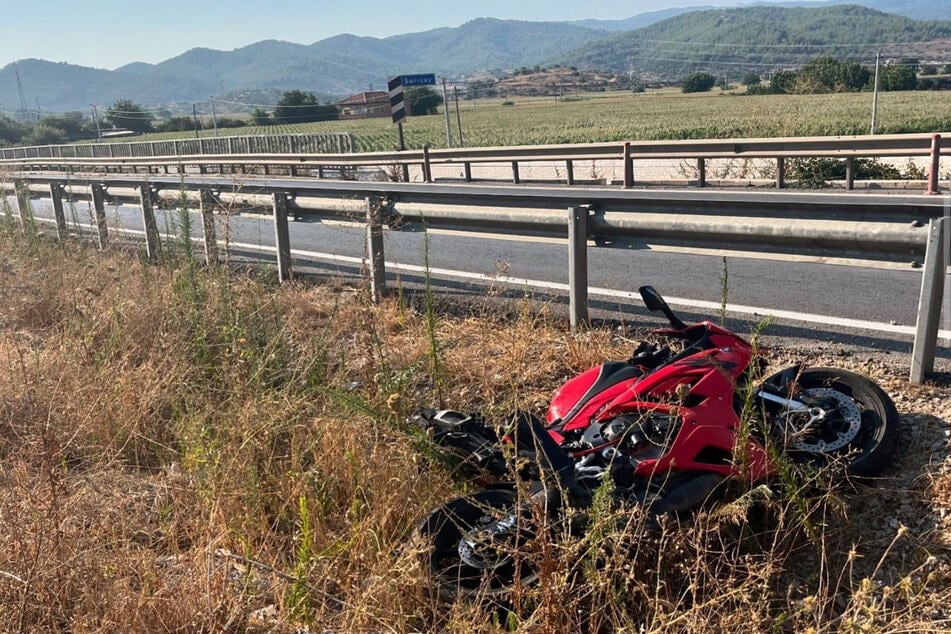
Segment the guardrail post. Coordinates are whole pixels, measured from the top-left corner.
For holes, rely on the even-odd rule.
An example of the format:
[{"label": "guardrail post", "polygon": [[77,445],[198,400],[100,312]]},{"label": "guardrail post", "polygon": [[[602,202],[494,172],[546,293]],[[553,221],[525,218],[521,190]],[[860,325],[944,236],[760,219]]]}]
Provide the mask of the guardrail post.
[{"label": "guardrail post", "polygon": [[424,145],[423,150],[423,166],[422,164],[424,182],[428,183],[432,183],[432,175],[430,159],[429,149],[428,145]]},{"label": "guardrail post", "polygon": [[58,182],[53,182],[49,185],[56,225],[57,237],[60,241],[65,240],[67,236],[67,228],[64,210],[63,199],[63,184]]},{"label": "guardrail post", "polygon": [[929,195],[934,195],[940,193],[939,183],[938,185],[940,164],[941,144],[941,134],[935,134],[932,136],[931,159],[931,165],[929,173],[928,189],[925,193]]},{"label": "guardrail post", "polygon": [[104,192],[103,185],[96,183],[90,185],[91,192],[92,204],[95,217],[95,221],[97,229],[97,245],[100,250],[104,249],[108,240],[108,233],[104,201]]},{"label": "guardrail post", "polygon": [[511,164],[512,168],[513,182],[515,184],[520,184],[521,182],[518,161],[512,161]]},{"label": "guardrail post", "polygon": [[568,233],[569,257],[569,318],[571,331],[576,332],[589,322],[588,297],[588,277],[587,254],[588,220],[591,207],[585,205],[571,207],[568,209],[569,219]]},{"label": "guardrail post", "polygon": [[216,226],[214,218],[213,210],[215,202],[210,190],[205,188],[199,189],[199,205],[202,218],[205,258],[207,266],[217,266],[219,259],[216,231]]},{"label": "guardrail post", "polygon": [[846,160],[846,190],[850,191],[854,190],[854,172],[855,162],[854,157],[847,157]]},{"label": "guardrail post", "polygon": [[471,163],[465,161],[464,166],[464,178],[466,182],[471,182],[472,178]]},{"label": "guardrail post", "polygon": [[142,212],[143,224],[145,229],[146,245],[146,252],[148,260],[153,263],[159,262],[162,256],[162,252],[160,237],[152,203],[152,188],[147,184],[143,184],[138,187]]},{"label": "guardrail post", "polygon": [[382,201],[380,197],[371,196],[366,198],[367,240],[367,260],[369,267],[369,278],[371,299],[372,303],[378,303],[386,293],[384,249],[382,219]]},{"label": "guardrail post", "polygon": [[783,157],[776,157],[776,188],[781,189],[785,188],[785,161]]},{"label": "guardrail post", "polygon": [[625,142],[623,148],[623,188],[631,188],[634,184],[634,167],[632,155],[631,142]]},{"label": "guardrail post", "polygon": [[566,159],[566,185],[570,186],[574,185],[574,176],[573,159]]},{"label": "guardrail post", "polygon": [[275,228],[275,241],[279,280],[283,282],[291,279],[292,275],[288,219],[288,194],[283,192],[273,193],[273,212]]},{"label": "guardrail post", "polygon": [[29,202],[27,193],[28,191],[26,183],[20,180],[14,180],[14,190],[17,203],[17,210],[19,226],[22,234],[26,235],[27,231],[26,226],[26,219],[28,212],[28,208]]},{"label": "guardrail post", "polygon": [[938,328],[944,295],[944,280],[948,264],[948,249],[949,217],[931,219],[929,227],[929,238],[925,258],[912,359],[910,382],[914,384],[921,384],[927,375],[933,372],[937,343]]},{"label": "guardrail post", "polygon": [[697,167],[698,177],[697,181],[698,187],[703,188],[706,186],[706,177],[705,158],[697,158]]}]

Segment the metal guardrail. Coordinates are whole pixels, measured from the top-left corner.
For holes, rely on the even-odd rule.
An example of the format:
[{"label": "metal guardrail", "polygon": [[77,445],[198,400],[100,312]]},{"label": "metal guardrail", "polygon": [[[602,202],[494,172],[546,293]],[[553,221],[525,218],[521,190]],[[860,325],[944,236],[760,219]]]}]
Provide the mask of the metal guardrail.
[{"label": "metal guardrail", "polygon": [[34,146],[0,148],[0,159],[11,161],[19,159],[64,158],[96,158],[109,159],[199,156],[207,154],[240,155],[315,153],[349,153],[355,150],[355,136],[351,133],[320,133],[313,134],[257,135],[187,138],[158,141],[137,141]]},{"label": "metal guardrail", "polygon": [[[460,185],[381,182],[348,182],[293,178],[236,177],[224,175],[102,175],[22,174],[15,187],[0,183],[0,189],[17,191],[19,210],[29,209],[28,196],[41,193],[52,198],[60,237],[65,237],[64,196],[88,198],[94,208],[100,247],[109,241],[104,212],[106,196],[139,199],[146,228],[156,226],[152,208],[163,192],[178,197],[187,192],[200,204],[205,221],[206,253],[213,254],[217,248],[209,200],[267,203],[272,208],[277,240],[277,264],[281,280],[291,277],[288,214],[328,209],[367,221],[372,283],[378,295],[385,287],[380,231],[384,222],[424,221],[429,226],[447,225],[483,230],[494,228],[508,232],[540,231],[569,236],[570,316],[573,327],[588,321],[586,251],[588,237],[599,243],[627,236],[672,238],[695,244],[754,243],[758,248],[841,256],[847,251],[877,258],[890,253],[923,260],[924,268],[912,378],[919,382],[933,369],[947,252],[948,199],[936,196],[746,191],[722,192]],[[148,253],[161,253],[157,232],[152,237],[146,231]],[[21,227],[30,226],[21,213]]]},{"label": "metal guardrail", "polygon": [[[387,152],[353,153],[308,152],[302,147],[297,151],[261,152],[233,153],[233,139],[259,139],[256,143],[272,137],[242,137],[156,142],[166,144],[180,144],[160,156],[119,156],[101,157],[65,156],[5,157],[10,150],[0,151],[0,164],[30,170],[43,170],[120,172],[125,170],[168,173],[196,168],[199,173],[254,172],[259,169],[266,175],[279,172],[295,176],[302,170],[324,177],[324,170],[373,166],[386,168],[399,167],[419,167],[424,182],[434,182],[432,167],[442,165],[462,165],[466,182],[472,182],[472,164],[510,164],[513,183],[521,183],[520,164],[527,162],[564,163],[565,184],[575,185],[575,161],[615,161],[623,164],[623,187],[635,186],[635,161],[647,159],[696,159],[697,187],[707,186],[706,161],[716,159],[772,159],[776,161],[776,187],[785,187],[785,160],[790,158],[833,157],[846,159],[846,189],[854,189],[855,158],[870,157],[932,157],[928,191],[937,191],[941,153],[941,134],[903,134],[866,136],[704,140],[643,141],[634,142],[476,148],[429,149]],[[189,153],[195,141],[208,144],[201,151]],[[220,143],[229,141],[228,151],[219,151]],[[47,146],[63,149],[77,146]]]}]

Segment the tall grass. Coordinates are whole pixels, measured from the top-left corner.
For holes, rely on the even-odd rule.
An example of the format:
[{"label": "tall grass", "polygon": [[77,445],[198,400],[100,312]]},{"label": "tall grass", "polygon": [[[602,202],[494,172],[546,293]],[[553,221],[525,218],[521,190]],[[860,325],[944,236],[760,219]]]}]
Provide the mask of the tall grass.
[{"label": "tall grass", "polygon": [[[0,631],[247,631],[290,632],[302,624],[314,631],[644,631],[651,632],[940,630],[948,624],[939,607],[951,599],[946,566],[899,528],[882,540],[880,518],[834,495],[809,495],[802,510],[783,496],[749,497],[649,531],[638,509],[616,507],[601,498],[585,535],[542,536],[525,555],[541,563],[542,584],[520,589],[507,605],[439,604],[432,596],[409,536],[427,510],[466,488],[442,463],[417,449],[426,441],[399,424],[413,408],[434,403],[433,354],[437,355],[448,406],[492,412],[540,408],[563,379],[606,358],[625,358],[630,352],[612,329],[595,329],[570,337],[545,308],[539,313],[527,301],[511,310],[447,305],[434,296],[389,298],[375,307],[360,290],[338,285],[277,285],[253,271],[179,264],[136,266],[134,254],[39,239],[33,246],[15,235],[0,235]],[[914,494],[940,499],[940,490],[923,481]],[[804,513],[816,532],[803,529]]]}]

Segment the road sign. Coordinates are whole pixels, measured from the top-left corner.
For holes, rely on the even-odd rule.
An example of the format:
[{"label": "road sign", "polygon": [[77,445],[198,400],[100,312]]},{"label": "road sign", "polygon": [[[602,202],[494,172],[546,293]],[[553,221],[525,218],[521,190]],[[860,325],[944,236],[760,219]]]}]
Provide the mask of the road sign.
[{"label": "road sign", "polygon": [[392,119],[393,124],[398,124],[405,120],[406,116],[403,91],[402,76],[398,76],[391,78],[388,82],[388,88]]},{"label": "road sign", "polygon": [[415,74],[411,75],[402,75],[402,86],[413,86],[436,85],[436,79],[435,74]]},{"label": "road sign", "polygon": [[388,82],[388,87],[392,118],[393,123],[398,124],[403,122],[406,118],[406,112],[403,91],[405,86],[416,86],[435,85],[436,81],[435,74],[415,74],[413,75],[402,75],[391,78]]}]

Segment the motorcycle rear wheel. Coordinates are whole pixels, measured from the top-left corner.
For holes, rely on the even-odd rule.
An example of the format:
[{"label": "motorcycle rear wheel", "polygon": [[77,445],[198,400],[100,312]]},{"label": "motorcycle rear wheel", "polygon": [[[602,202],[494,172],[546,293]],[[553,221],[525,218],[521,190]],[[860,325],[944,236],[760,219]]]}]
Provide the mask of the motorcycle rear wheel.
[{"label": "motorcycle rear wheel", "polygon": [[818,425],[800,440],[786,448],[791,458],[822,465],[838,460],[844,461],[849,474],[861,477],[870,477],[880,474],[893,460],[899,433],[900,417],[891,399],[879,386],[865,376],[844,369],[815,367],[803,370],[794,384],[798,393],[790,395],[800,402],[823,409],[828,415]]},{"label": "motorcycle rear wheel", "polygon": [[416,532],[417,539],[423,549],[423,561],[430,579],[442,600],[451,601],[460,598],[472,599],[505,597],[518,587],[532,584],[537,578],[537,571],[519,550],[534,537],[531,514],[527,509],[519,509],[515,492],[502,489],[480,491],[454,499],[433,510]]}]

